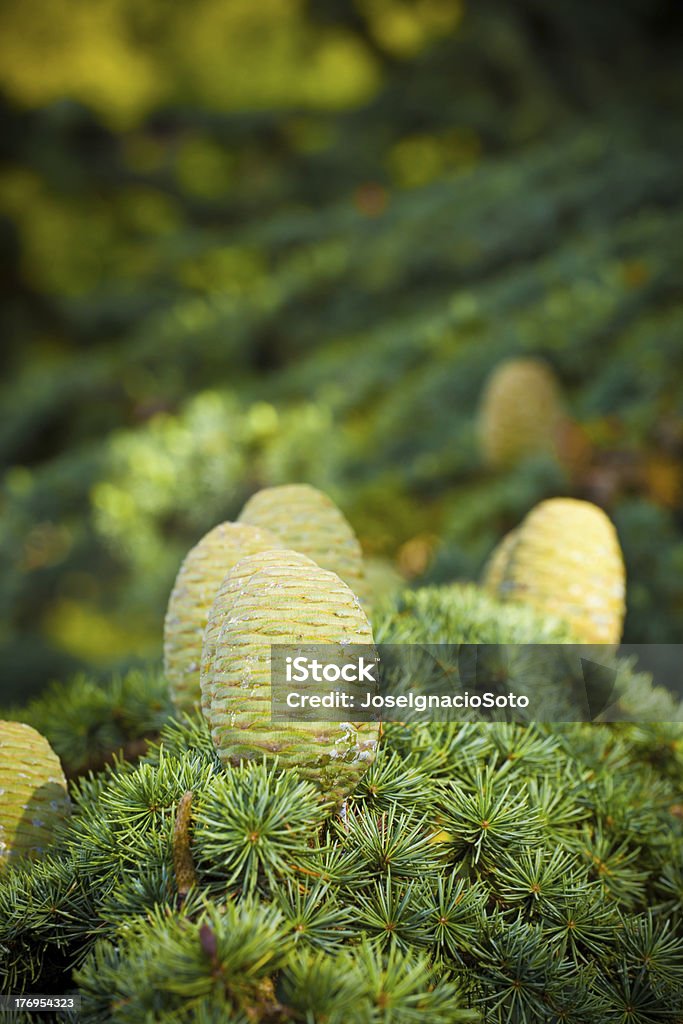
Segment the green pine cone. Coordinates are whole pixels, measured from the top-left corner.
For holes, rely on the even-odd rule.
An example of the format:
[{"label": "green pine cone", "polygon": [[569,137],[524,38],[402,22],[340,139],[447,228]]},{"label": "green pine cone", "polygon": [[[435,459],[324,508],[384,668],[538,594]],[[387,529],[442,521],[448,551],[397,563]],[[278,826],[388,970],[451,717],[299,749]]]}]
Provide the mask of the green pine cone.
[{"label": "green pine cone", "polygon": [[273,553],[265,566],[263,555],[250,556],[233,569],[239,582],[232,591],[234,598],[225,609],[213,659],[210,676],[204,675],[205,707],[215,746],[224,765],[276,755],[283,767],[296,769],[300,775],[317,783],[324,798],[339,801],[345,797],[374,758],[379,731],[378,723],[299,722],[273,724],[271,718],[270,644],[334,644],[341,660],[347,644],[373,644],[372,630],[356,596],[335,573],[323,569],[298,552],[284,551]]},{"label": "green pine cone", "polygon": [[605,513],[595,505],[578,499],[557,498],[544,501],[531,510],[515,533],[497,592],[503,600],[521,600],[545,612],[563,618],[571,627],[580,642],[617,645],[620,641],[625,610],[625,568],[615,528]]},{"label": "green pine cone", "polygon": [[[255,553],[241,560],[226,575],[217,592],[209,612],[202,649],[200,682],[201,688],[201,705],[204,715],[208,720],[211,698],[211,688],[214,672],[213,665],[221,629],[234,602],[252,575],[264,569],[281,565],[282,559],[282,548]],[[300,552],[287,551],[290,560],[305,566],[311,564],[311,560]]]},{"label": "green pine cone", "polygon": [[59,759],[45,738],[33,728],[20,722],[0,721],[0,870],[20,857],[40,855],[51,842],[55,825],[71,812],[65,777]]},{"label": "green pine cone", "polygon": [[556,455],[560,429],[565,418],[559,387],[553,371],[544,362],[529,358],[519,358],[505,361],[496,367],[486,383],[480,405],[478,429],[481,450],[486,462],[493,467],[510,466],[529,455],[546,452]]},{"label": "green pine cone", "polygon": [[307,484],[295,484],[264,489],[251,496],[237,520],[272,531],[288,549],[299,551],[308,556],[322,568],[336,573],[352,590],[364,604],[370,603],[361,548],[355,533],[341,511],[326,494]]},{"label": "green pine cone", "polygon": [[179,710],[191,710],[200,701],[200,672],[203,636],[209,611],[217,590],[228,572],[241,559],[256,552],[283,547],[276,536],[266,530],[241,523],[224,522],[212,529],[189,551],[180,568],[171,593],[164,624],[164,666],[174,706]]}]

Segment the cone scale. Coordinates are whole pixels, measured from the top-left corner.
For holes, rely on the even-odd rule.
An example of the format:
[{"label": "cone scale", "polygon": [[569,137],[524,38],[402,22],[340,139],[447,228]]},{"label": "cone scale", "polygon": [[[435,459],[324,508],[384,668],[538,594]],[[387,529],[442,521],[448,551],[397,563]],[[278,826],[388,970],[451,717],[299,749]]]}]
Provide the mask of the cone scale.
[{"label": "cone scale", "polygon": [[[214,662],[221,629],[225,623],[232,606],[250,578],[257,572],[272,567],[276,568],[282,564],[282,550],[272,550],[257,553],[238,562],[225,577],[217,592],[210,610],[204,635],[201,662],[201,704],[203,713],[208,717],[211,695],[211,686],[214,676]],[[298,552],[287,551],[289,562],[306,566],[312,564],[310,559]]]}]

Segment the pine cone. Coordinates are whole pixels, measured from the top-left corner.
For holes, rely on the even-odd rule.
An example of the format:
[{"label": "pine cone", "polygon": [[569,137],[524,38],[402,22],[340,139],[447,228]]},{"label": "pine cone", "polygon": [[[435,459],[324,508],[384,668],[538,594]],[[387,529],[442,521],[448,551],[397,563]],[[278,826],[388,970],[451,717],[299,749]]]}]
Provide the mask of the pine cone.
[{"label": "pine cone", "polygon": [[326,798],[342,799],[373,760],[380,726],[376,723],[301,722],[274,724],[271,719],[270,644],[336,644],[336,655],[343,660],[345,647],[351,644],[373,645],[372,629],[355,595],[339,577],[296,552],[284,551],[247,558],[234,569],[235,587],[225,586],[226,595],[231,589],[235,599],[225,609],[213,659],[210,677],[204,676],[205,706],[217,752],[225,765],[276,754],[282,767],[295,768],[301,775],[316,782]]},{"label": "pine cone", "polygon": [[[214,675],[214,661],[221,629],[234,602],[244,588],[245,584],[255,573],[268,568],[281,566],[283,549],[256,553],[241,560],[228,572],[217,592],[210,610],[204,635],[201,662],[201,704],[203,712],[208,721],[210,711],[211,687]],[[288,551],[289,561],[306,566],[312,562],[308,557],[298,552]]]},{"label": "pine cone", "polygon": [[352,590],[365,605],[369,599],[360,544],[352,528],[340,510],[326,494],[307,484],[298,484],[267,488],[256,493],[245,505],[237,520],[272,531],[287,548],[301,552],[308,556],[322,568],[336,573]]},{"label": "pine cone", "polygon": [[51,841],[56,824],[70,813],[70,806],[66,781],[59,759],[45,738],[29,725],[12,721],[0,721],[0,868],[22,856],[36,856],[42,853]]},{"label": "pine cone", "polygon": [[529,455],[546,452],[556,455],[562,426],[566,419],[558,383],[552,370],[543,362],[529,358],[507,360],[496,367],[486,383],[480,405],[478,428],[481,451],[487,463],[495,467],[512,465]]},{"label": "pine cone", "polygon": [[173,703],[178,710],[190,710],[200,701],[200,671],[203,637],[209,611],[217,590],[227,574],[240,559],[256,552],[283,547],[276,536],[266,530],[241,523],[224,522],[212,529],[187,554],[177,575],[169,601],[164,626],[164,665]]},{"label": "pine cone", "polygon": [[499,597],[506,600],[521,600],[567,621],[581,642],[615,644],[620,642],[625,609],[625,568],[615,528],[602,510],[588,502],[567,498],[556,498],[542,502],[531,511],[515,533],[498,591]]}]

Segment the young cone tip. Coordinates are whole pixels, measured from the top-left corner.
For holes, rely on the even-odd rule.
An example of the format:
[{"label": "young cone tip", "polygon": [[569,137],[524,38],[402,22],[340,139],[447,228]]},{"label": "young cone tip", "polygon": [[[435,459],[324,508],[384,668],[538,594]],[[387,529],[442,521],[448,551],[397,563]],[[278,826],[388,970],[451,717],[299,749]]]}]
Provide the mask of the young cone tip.
[{"label": "young cone tip", "polygon": [[370,601],[360,544],[351,526],[341,511],[328,495],[308,484],[291,484],[262,489],[249,499],[240,514],[238,521],[265,528],[275,534],[286,547],[306,554],[322,568],[335,572],[353,591],[365,605]]}]

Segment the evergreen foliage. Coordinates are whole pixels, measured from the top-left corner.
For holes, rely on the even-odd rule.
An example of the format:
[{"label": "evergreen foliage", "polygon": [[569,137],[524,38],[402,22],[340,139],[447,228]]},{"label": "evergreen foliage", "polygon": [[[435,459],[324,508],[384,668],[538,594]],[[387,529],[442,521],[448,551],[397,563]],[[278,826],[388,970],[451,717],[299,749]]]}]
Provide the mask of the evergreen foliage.
[{"label": "evergreen foliage", "polygon": [[[678,1019],[683,991],[683,919],[681,912],[683,737],[680,725],[459,723],[387,725],[378,756],[340,813],[320,801],[315,785],[276,765],[255,762],[224,768],[215,755],[207,727],[199,715],[167,722],[139,762],[120,761],[71,784],[74,809],[44,860],[11,868],[0,882],[0,939],[3,991],[76,989],[82,995],[85,1021],[318,1021],[429,1021],[531,1024],[546,1021],[604,1024]],[[459,638],[500,644],[536,629],[560,637],[562,627],[527,608],[500,605],[472,587],[407,592],[386,615],[382,629],[424,643],[462,622]],[[178,873],[178,809],[185,806],[181,821],[192,862],[193,884],[185,886]],[[137,684],[155,693],[156,679],[139,675]]]},{"label": "evergreen foliage", "polygon": [[26,722],[47,738],[60,759],[67,774],[73,776],[99,767],[115,753],[124,752],[129,756],[138,756],[145,748],[147,738],[156,736],[173,711],[166,679],[160,671],[132,670],[105,682],[89,678],[82,674],[65,683],[55,683],[28,705],[2,712],[6,717]]}]

